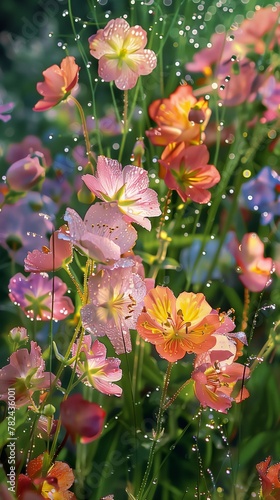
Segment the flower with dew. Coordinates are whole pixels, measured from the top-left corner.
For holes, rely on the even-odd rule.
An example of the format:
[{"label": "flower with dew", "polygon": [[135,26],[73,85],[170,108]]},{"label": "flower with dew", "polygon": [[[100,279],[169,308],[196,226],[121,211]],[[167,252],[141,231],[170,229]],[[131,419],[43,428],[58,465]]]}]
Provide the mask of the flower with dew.
[{"label": "flower with dew", "polygon": [[123,253],[129,250],[134,246],[137,236],[136,230],[128,223],[123,220],[123,217],[115,203],[96,203],[89,208],[85,216],[83,221],[76,211],[68,207],[64,219],[68,224],[69,229],[68,233],[59,237],[69,241],[82,253],[99,262],[107,262],[111,260],[117,261]]},{"label": "flower with dew", "polygon": [[72,259],[72,244],[68,241],[61,239],[59,236],[67,233],[67,227],[65,224],[53,233],[50,239],[49,247],[43,245],[42,250],[35,249],[31,252],[28,252],[28,254],[24,261],[24,269],[28,272],[48,272],[56,270],[68,264]]},{"label": "flower with dew", "polygon": [[260,221],[263,226],[271,222],[275,216],[280,216],[280,175],[269,166],[264,166],[256,176],[243,184],[241,189],[242,199],[242,204],[249,208],[251,210],[260,213],[261,215]]},{"label": "flower with dew", "polygon": [[55,375],[49,372],[45,372],[45,363],[42,357],[41,349],[36,342],[31,341],[30,352],[25,348],[19,349],[11,354],[9,364],[0,369],[0,385],[1,389],[0,396],[1,400],[7,401],[8,395],[8,388],[15,388],[15,403],[17,408],[28,404],[32,404],[32,395],[38,391],[48,390],[55,379]]},{"label": "flower with dew", "polygon": [[60,410],[61,422],[74,443],[77,439],[82,443],[88,443],[98,438],[102,431],[106,414],[106,412],[99,406],[95,403],[85,400],[82,395],[77,393],[70,396],[60,404]]},{"label": "flower with dew", "polygon": [[149,107],[149,115],[156,123],[158,127],[146,131],[146,134],[152,143],[157,146],[164,146],[165,148],[161,156],[164,161],[169,156],[179,143],[183,143],[187,146],[194,144],[200,144],[202,134],[207,124],[211,114],[207,101],[202,98],[198,99],[194,96],[192,87],[188,85],[181,85],[171,94],[169,98],[165,98],[154,101]]},{"label": "flower with dew", "polygon": [[203,352],[211,348],[215,344],[216,340],[212,334],[219,328],[220,324],[218,315],[212,313],[212,308],[207,302],[204,295],[201,293],[183,292],[176,298],[171,290],[166,287],[158,286],[154,289],[149,291],[144,300],[144,311],[140,315],[137,322],[136,328],[140,336],[145,340],[154,344],[156,349],[160,356],[169,361],[174,362],[182,358],[188,353],[198,353]]},{"label": "flower with dew", "polygon": [[67,56],[62,61],[60,67],[57,65],[53,65],[44,71],[43,70],[44,82],[37,83],[37,92],[42,95],[43,99],[37,102],[33,108],[34,111],[45,111],[50,109],[69,96],[72,90],[76,85],[78,81],[79,66],[75,62],[75,58],[72,56]]},{"label": "flower with dew", "polygon": [[90,277],[88,281],[88,286],[90,303],[81,308],[81,317],[84,328],[89,332],[96,336],[107,336],[111,342],[117,354],[121,354],[125,352],[130,352],[132,348],[129,330],[135,328],[137,319],[143,307],[143,301],[146,294],[146,286],[144,281],[141,276],[133,272],[133,260],[130,267],[120,267],[116,266],[112,269],[102,269],[96,274]]},{"label": "flower with dew", "polygon": [[138,25],[130,27],[126,20],[121,18],[110,20],[104,29],[99,29],[96,34],[92,35],[89,39],[89,46],[91,55],[99,60],[98,69],[99,76],[106,82],[115,81],[115,85],[122,90],[128,90],[135,86],[140,75],[149,75],[157,65],[157,58],[155,54],[152,50],[143,48],[147,45],[147,34],[145,30]]},{"label": "flower with dew", "polygon": [[69,465],[60,461],[55,462],[45,471],[46,464],[49,460],[48,454],[42,454],[28,462],[26,469],[26,475],[22,474],[19,475],[17,487],[17,498],[26,500],[28,499],[33,500],[33,494],[36,493],[40,496],[37,498],[45,498],[55,500],[75,500],[76,496],[68,490],[74,482],[75,477],[73,472]]},{"label": "flower with dew", "polygon": [[6,176],[7,182],[10,188],[14,191],[25,191],[29,190],[37,184],[40,180],[44,179],[45,175],[45,169],[41,165],[37,156],[28,155],[28,156],[17,161],[10,166],[7,171]]},{"label": "flower with dew", "polygon": [[122,370],[119,368],[120,360],[116,358],[106,358],[106,347],[101,343],[97,339],[93,341],[91,335],[84,335],[81,345],[79,340],[72,346],[72,356],[78,356],[72,366],[75,370],[78,376],[82,376],[82,382],[87,385],[93,387],[103,394],[121,396],[122,394],[122,389],[117,385],[112,382],[121,380],[122,374]]},{"label": "flower with dew", "polygon": [[74,313],[74,307],[71,298],[64,295],[68,290],[67,286],[60,278],[56,277],[50,279],[46,273],[31,273],[27,278],[19,272],[10,279],[9,286],[9,297],[12,302],[20,307],[28,318],[32,320],[37,320],[48,321],[52,319],[57,321],[65,319],[68,315]]},{"label": "flower with dew", "polygon": [[116,202],[119,209],[125,216],[125,219],[129,222],[136,222],[145,228],[151,230],[151,223],[146,217],[160,216],[161,212],[158,201],[156,192],[148,187],[148,172],[138,166],[128,165],[122,169],[122,165],[118,161],[99,155],[97,163],[97,171],[95,176],[90,174],[83,175],[82,179],[88,188],[99,198],[107,202]]},{"label": "flower with dew", "polygon": [[51,199],[46,196],[42,196],[36,192],[28,192],[26,196],[20,199],[12,205],[7,203],[1,208],[0,215],[0,245],[5,248],[12,259],[16,262],[22,265],[27,252],[44,245],[48,245],[48,240],[47,235],[52,233],[54,229],[51,218],[56,212],[56,206]]},{"label": "flower with dew", "polygon": [[168,188],[176,191],[184,202],[188,199],[198,203],[208,203],[211,198],[211,194],[208,189],[217,184],[220,180],[220,174],[214,165],[208,165],[209,153],[206,145],[199,145],[186,147],[182,142],[168,157],[166,160],[159,160],[160,165],[164,168],[164,181]]},{"label": "flower with dew", "polygon": [[261,484],[261,489],[260,498],[264,500],[276,500],[280,498],[280,462],[273,465],[269,465],[271,464],[272,457],[270,456],[263,461],[257,464],[256,467],[259,477]]},{"label": "flower with dew", "polygon": [[273,260],[269,257],[264,257],[264,244],[256,233],[248,233],[244,235],[240,244],[239,243],[235,235],[233,235],[228,245],[229,250],[235,259],[240,280],[247,289],[253,292],[259,292],[271,284],[271,275],[274,269],[274,265]]},{"label": "flower with dew", "polygon": [[[194,381],[194,391],[197,398],[203,407],[209,407],[212,409],[225,413],[231,406],[233,401],[240,402],[250,396],[247,390],[243,385],[243,381],[249,377],[250,373],[249,368],[237,363],[231,363],[231,364],[215,362],[214,364],[208,363],[200,363],[199,355],[195,361],[194,370],[192,373],[192,378]],[[238,381],[242,381],[241,387],[237,395],[234,395],[234,390]]]}]

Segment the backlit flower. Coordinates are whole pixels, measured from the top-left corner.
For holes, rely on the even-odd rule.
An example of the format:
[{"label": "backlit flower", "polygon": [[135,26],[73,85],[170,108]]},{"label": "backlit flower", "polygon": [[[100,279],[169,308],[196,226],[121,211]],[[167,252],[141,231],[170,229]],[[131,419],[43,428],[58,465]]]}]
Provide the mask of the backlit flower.
[{"label": "backlit flower", "polygon": [[81,394],[73,394],[60,404],[60,409],[61,421],[74,443],[78,438],[81,443],[88,443],[98,438],[102,431],[106,413],[102,408],[95,403],[85,400]]},{"label": "backlit flower", "polygon": [[99,60],[98,69],[99,76],[107,82],[114,81],[117,87],[122,90],[132,89],[136,84],[137,80],[140,75],[146,75],[150,74],[157,64],[157,59],[155,54],[152,50],[144,49],[147,43],[147,33],[138,25],[131,27],[124,19],[118,18],[108,22],[104,29],[99,29],[96,34],[91,36],[89,39],[90,52],[92,56]]},{"label": "backlit flower", "polygon": [[271,283],[271,274],[273,270],[273,262],[270,257],[264,258],[264,245],[256,233],[248,233],[244,235],[240,244],[234,235],[228,246],[229,250],[235,258],[240,280],[246,288],[253,292],[260,292]]},{"label": "backlit flower", "polygon": [[256,467],[261,483],[261,494],[260,498],[267,500],[279,500],[280,496],[280,463],[274,464],[275,465],[270,465],[272,458],[270,455],[266,460],[257,464]]},{"label": "backlit flower", "polygon": [[49,389],[56,376],[49,372],[45,372],[45,363],[42,357],[41,349],[36,342],[31,341],[30,353],[27,348],[19,349],[11,354],[9,364],[3,367],[0,371],[0,385],[1,389],[0,396],[1,400],[7,401],[8,395],[8,388],[15,388],[15,403],[17,407],[32,403],[32,396],[34,392]]},{"label": "backlit flower", "polygon": [[57,461],[44,473],[45,462],[46,463],[44,455],[43,454],[28,462],[26,470],[26,475],[20,474],[18,479],[17,492],[17,498],[20,500],[29,498],[33,500],[33,493],[37,492],[40,498],[55,500],[75,500],[76,496],[72,492],[68,491],[75,479],[73,472],[69,465],[63,462]]},{"label": "backlit flower", "polygon": [[68,315],[74,312],[74,307],[70,298],[64,295],[67,291],[67,286],[60,278],[56,277],[49,279],[48,275],[44,273],[39,274],[31,273],[27,278],[19,272],[10,279],[9,286],[9,298],[22,309],[28,318],[33,319],[47,321],[52,319],[57,320],[65,319]]},{"label": "backlit flower", "polygon": [[37,90],[43,97],[33,108],[34,111],[45,111],[57,105],[61,101],[67,98],[78,81],[79,66],[75,62],[75,58],[72,56],[67,56],[62,60],[60,68],[58,65],[53,65],[44,71],[43,74],[45,81],[37,83]]},{"label": "backlit flower", "polygon": [[192,376],[194,383],[194,392],[203,407],[209,407],[215,410],[225,413],[231,406],[233,401],[239,402],[247,398],[249,394],[246,388],[242,386],[238,394],[234,396],[233,392],[236,384],[239,380],[243,380],[249,377],[249,368],[237,363],[227,364],[223,363],[222,367],[218,362],[213,364],[209,363],[197,364],[197,361]]},{"label": "backlit flower", "polygon": [[60,237],[68,240],[82,253],[99,262],[105,262],[109,260],[118,260],[123,253],[129,250],[134,246],[137,236],[136,230],[129,224],[124,221],[123,217],[115,203],[96,203],[88,209],[83,221],[74,209],[67,208],[64,218],[68,223],[69,233]]},{"label": "backlit flower", "polygon": [[61,228],[53,233],[50,239],[50,248],[46,246],[43,246],[41,251],[36,249],[31,252],[28,252],[28,254],[24,261],[24,267],[25,271],[30,272],[47,272],[56,270],[63,266],[66,262],[69,263],[72,258],[72,244],[68,241],[58,238],[62,234],[66,234],[67,226],[62,226]]},{"label": "backlit flower", "polygon": [[83,325],[86,330],[96,336],[107,336],[111,342],[117,354],[131,351],[131,343],[129,329],[135,328],[136,322],[143,306],[143,300],[146,294],[146,286],[144,281],[141,276],[133,272],[133,261],[130,267],[116,267],[113,269],[104,269],[88,279],[88,286],[90,299],[90,303],[81,309],[81,316]]},{"label": "backlit flower", "polygon": [[165,171],[164,180],[169,189],[176,190],[181,198],[184,202],[188,199],[198,203],[207,203],[211,198],[211,194],[208,189],[218,183],[220,179],[220,174],[214,165],[208,165],[209,155],[208,148],[204,145],[190,146],[186,148],[182,142],[166,160],[159,160],[160,165],[163,166]]},{"label": "backlit flower", "polygon": [[81,346],[79,347],[79,340],[72,346],[72,355],[76,357],[79,348],[79,354],[78,359],[73,363],[76,373],[80,376],[86,375],[81,381],[88,386],[92,386],[102,393],[109,395],[121,396],[122,390],[119,386],[113,383],[120,380],[122,376],[122,370],[119,368],[120,360],[116,358],[106,358],[106,347],[96,339],[93,343],[91,335],[84,335]]},{"label": "backlit flower", "polygon": [[184,357],[186,353],[197,353],[206,351],[215,344],[215,339],[211,334],[220,326],[219,319],[217,314],[212,314],[212,309],[201,292],[197,294],[193,293],[183,292],[176,298],[171,290],[166,287],[157,286],[155,289],[149,291],[144,300],[145,310],[140,315],[137,322],[136,329],[141,337],[155,345],[157,351],[161,357],[173,362]]},{"label": "backlit flower", "polygon": [[121,212],[125,214],[127,222],[136,222],[149,230],[151,229],[151,224],[147,217],[157,216],[161,214],[156,192],[148,187],[149,182],[147,171],[136,166],[128,165],[122,169],[122,165],[117,161],[99,155],[97,163],[97,169],[96,176],[89,174],[82,176],[82,178],[88,188],[98,197],[107,202],[116,202]]}]

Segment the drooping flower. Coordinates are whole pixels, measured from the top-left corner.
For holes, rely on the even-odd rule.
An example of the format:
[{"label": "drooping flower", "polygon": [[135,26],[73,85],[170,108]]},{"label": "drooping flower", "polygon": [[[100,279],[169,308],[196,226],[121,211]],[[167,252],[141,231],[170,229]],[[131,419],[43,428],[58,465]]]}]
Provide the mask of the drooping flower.
[{"label": "drooping flower", "polygon": [[102,393],[109,395],[121,396],[122,390],[119,386],[113,383],[120,380],[122,376],[122,370],[119,368],[120,360],[116,358],[106,358],[106,347],[96,339],[93,343],[91,335],[84,335],[81,347],[79,347],[79,340],[72,346],[72,355],[76,356],[79,348],[79,355],[78,358],[72,365],[75,369],[76,373],[80,376],[86,375],[81,381],[88,386],[92,386]]},{"label": "drooping flower", "polygon": [[8,103],[0,105],[0,120],[4,122],[8,122],[11,118],[11,115],[6,113],[12,110],[14,106],[14,104],[15,103],[11,102],[9,103]]},{"label": "drooping flower", "polygon": [[248,233],[244,235],[240,245],[235,235],[234,234],[228,245],[229,250],[235,258],[238,272],[240,280],[246,288],[253,292],[260,292],[271,283],[271,274],[273,270],[273,262],[270,257],[264,258],[264,245],[256,233]]},{"label": "drooping flower", "polygon": [[45,363],[42,357],[41,349],[36,342],[31,341],[30,353],[27,348],[19,349],[11,354],[9,364],[0,369],[0,386],[1,388],[0,399],[6,401],[8,400],[8,388],[15,388],[15,403],[17,407],[32,403],[32,395],[37,391],[48,390],[55,379],[55,375],[49,372],[45,372]]},{"label": "drooping flower", "polygon": [[45,498],[55,500],[75,500],[76,496],[71,492],[69,490],[73,483],[75,478],[72,470],[69,465],[63,462],[57,461],[49,467],[48,471],[44,472],[46,458],[44,454],[43,454],[28,462],[26,470],[26,475],[20,474],[18,479],[17,492],[17,498],[27,500],[27,498],[33,499],[33,494],[37,493],[39,498]]},{"label": "drooping flower", "polygon": [[151,50],[143,48],[147,45],[147,33],[138,25],[131,27],[124,19],[118,18],[108,22],[104,29],[99,29],[96,34],[89,37],[89,46],[91,55],[99,60],[98,69],[99,76],[107,82],[114,81],[117,87],[122,90],[132,89],[135,86],[140,75],[147,75],[151,73],[156,66],[157,60],[155,53]]},{"label": "drooping flower", "polygon": [[64,401],[61,403],[60,408],[61,421],[66,430],[74,443],[78,438],[81,443],[88,443],[98,438],[102,431],[106,412],[99,406],[95,403],[90,402],[84,399],[81,394],[75,394],[70,396]]},{"label": "drooping flower", "polygon": [[60,236],[69,241],[82,253],[99,262],[105,262],[109,260],[118,260],[123,253],[129,250],[134,246],[137,236],[136,230],[129,224],[124,221],[123,217],[115,203],[96,203],[88,209],[83,221],[74,209],[67,208],[64,218],[67,221],[69,229],[69,234]]},{"label": "drooping flower", "polygon": [[214,165],[208,165],[209,153],[206,145],[200,145],[185,147],[184,143],[181,143],[166,160],[159,160],[160,165],[165,169],[164,181],[169,189],[176,190],[184,203],[188,198],[198,203],[207,203],[211,198],[211,194],[208,189],[218,183],[220,179],[220,174]]},{"label": "drooping flower", "polygon": [[28,318],[37,320],[48,321],[52,319],[57,320],[65,319],[68,315],[74,313],[74,307],[70,298],[64,295],[67,291],[67,286],[60,278],[56,277],[50,279],[46,273],[31,273],[27,278],[19,272],[10,279],[9,286],[9,298],[22,309]]},{"label": "drooping flower", "polygon": [[46,81],[37,83],[37,92],[42,95],[43,99],[37,102],[33,109],[35,111],[45,111],[55,106],[60,102],[68,97],[78,81],[78,73],[80,68],[78,66],[75,62],[75,58],[72,56],[67,56],[62,60],[60,68],[58,65],[53,65],[44,71],[43,70],[43,75]]},{"label": "drooping flower", "polygon": [[49,244],[50,248],[43,246],[41,250],[36,249],[31,252],[28,252],[28,254],[24,261],[24,267],[25,271],[30,272],[48,272],[56,270],[60,268],[65,264],[70,262],[72,258],[72,244],[68,241],[59,238],[60,234],[66,234],[68,228],[64,225],[52,234]]},{"label": "drooping flower", "polygon": [[255,211],[261,214],[261,218],[260,220],[261,224],[265,225],[271,222],[275,216],[280,216],[280,177],[275,170],[268,166],[262,168],[258,174],[247,182],[243,183],[241,190],[242,198],[242,203],[250,209],[250,210]]},{"label": "drooping flower", "polygon": [[143,300],[146,294],[146,286],[144,281],[141,276],[133,272],[133,262],[130,267],[118,267],[116,266],[112,269],[103,269],[95,275],[90,277],[88,281],[88,286],[90,299],[90,303],[85,306],[81,309],[81,316],[83,325],[86,330],[96,336],[107,336],[111,342],[117,354],[131,351],[131,343],[129,330],[135,328],[136,322],[143,306]]},{"label": "drooping flower", "polygon": [[228,364],[224,363],[222,365],[219,363],[206,363],[198,364],[199,360],[195,364],[195,368],[192,374],[192,378],[194,381],[194,391],[197,398],[204,407],[209,407],[225,414],[231,406],[233,401],[239,402],[247,398],[249,394],[246,388],[242,386],[237,396],[233,395],[233,393],[236,383],[240,380],[244,380],[248,378],[250,373],[249,368],[237,363]]},{"label": "drooping flower", "polygon": [[216,341],[212,334],[220,326],[218,314],[212,314],[212,309],[201,292],[197,294],[193,293],[183,292],[176,298],[171,290],[166,287],[157,286],[155,289],[149,291],[144,300],[145,310],[140,315],[137,322],[136,328],[140,336],[145,340],[154,344],[156,349],[160,356],[169,361],[173,362],[184,357],[186,353],[195,353],[204,352],[214,345]]},{"label": "drooping flower", "polygon": [[15,191],[26,191],[30,189],[35,186],[38,182],[44,178],[45,174],[45,169],[41,165],[37,156],[34,157],[30,155],[19,160],[11,165],[8,169],[6,174],[7,182],[10,188]]},{"label": "drooping flower", "polygon": [[194,97],[192,87],[188,85],[181,85],[168,98],[160,99],[153,102],[149,107],[149,115],[156,123],[158,127],[146,131],[146,134],[154,145],[166,147],[161,158],[166,159],[178,143],[184,142],[185,146],[192,144],[200,144],[201,139],[201,135],[207,124],[210,117],[211,112],[208,107],[208,102],[201,98],[198,100]]},{"label": "drooping flower", "polygon": [[99,155],[97,163],[97,169],[96,176],[89,174],[83,175],[82,179],[88,188],[99,198],[107,202],[116,202],[120,211],[125,214],[127,222],[137,222],[145,228],[151,230],[151,224],[147,217],[157,216],[161,214],[156,192],[148,187],[148,172],[141,168],[127,164],[122,170],[122,166],[118,161]]},{"label": "drooping flower", "polygon": [[261,484],[261,494],[260,498],[264,500],[279,500],[280,496],[280,462],[273,465],[270,465],[272,458],[270,455],[266,460],[257,464],[256,467],[259,477]]}]

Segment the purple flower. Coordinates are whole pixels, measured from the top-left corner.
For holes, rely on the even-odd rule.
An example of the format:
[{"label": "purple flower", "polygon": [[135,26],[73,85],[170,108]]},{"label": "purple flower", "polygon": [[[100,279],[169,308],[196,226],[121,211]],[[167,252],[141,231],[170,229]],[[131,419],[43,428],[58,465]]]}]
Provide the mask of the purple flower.
[{"label": "purple flower", "polygon": [[243,184],[241,192],[242,194],[242,201],[244,205],[251,210],[261,213],[261,224],[265,225],[271,222],[274,216],[280,216],[280,176],[268,166],[262,169],[256,177]]},{"label": "purple flower", "polygon": [[9,283],[9,297],[14,304],[19,305],[29,319],[47,321],[52,319],[57,320],[65,319],[68,315],[74,312],[74,307],[70,298],[63,295],[67,292],[67,285],[61,279],[57,277],[50,279],[46,273],[31,273],[27,278],[19,272],[12,277]]},{"label": "purple flower", "polygon": [[11,118],[11,115],[7,114],[3,114],[13,109],[15,103],[11,102],[9,103],[8,103],[0,105],[0,120],[4,122],[8,122]]}]

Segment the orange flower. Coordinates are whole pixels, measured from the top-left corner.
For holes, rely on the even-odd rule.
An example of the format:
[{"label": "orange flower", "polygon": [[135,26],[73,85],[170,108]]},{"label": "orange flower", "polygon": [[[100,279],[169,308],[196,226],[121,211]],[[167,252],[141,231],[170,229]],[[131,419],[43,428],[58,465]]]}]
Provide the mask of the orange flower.
[{"label": "orange flower", "polygon": [[270,466],[271,460],[271,455],[266,460],[257,464],[256,467],[262,487],[261,486],[261,491],[260,498],[267,500],[271,500],[280,499],[280,482],[279,478],[280,470],[280,463],[275,464]]},{"label": "orange flower", "polygon": [[74,87],[77,85],[79,68],[75,62],[75,58],[72,56],[68,56],[62,60],[60,68],[58,65],[53,65],[44,71],[43,75],[46,81],[37,83],[37,90],[43,97],[33,108],[34,111],[45,111],[57,105],[61,101],[67,98]]},{"label": "orange flower", "polygon": [[54,500],[75,500],[76,496],[68,490],[72,485],[74,481],[74,475],[72,470],[66,463],[60,462],[55,462],[44,475],[43,471],[47,457],[46,455],[42,454],[30,461],[27,466],[27,475],[19,474],[17,494],[19,500],[28,499],[27,494],[34,492],[36,492],[42,496],[40,497]]},{"label": "orange flower", "polygon": [[173,362],[184,357],[186,353],[200,353],[212,348],[216,341],[211,334],[218,329],[220,325],[218,314],[211,314],[212,309],[201,292],[197,294],[193,293],[183,292],[176,299],[172,291],[166,287],[157,286],[148,293],[144,300],[145,306],[144,312],[139,316],[136,329],[141,337],[155,345],[156,349],[160,356],[169,361]]}]

